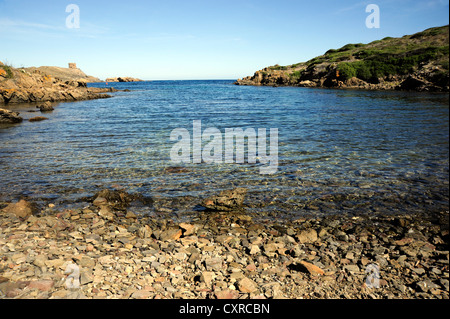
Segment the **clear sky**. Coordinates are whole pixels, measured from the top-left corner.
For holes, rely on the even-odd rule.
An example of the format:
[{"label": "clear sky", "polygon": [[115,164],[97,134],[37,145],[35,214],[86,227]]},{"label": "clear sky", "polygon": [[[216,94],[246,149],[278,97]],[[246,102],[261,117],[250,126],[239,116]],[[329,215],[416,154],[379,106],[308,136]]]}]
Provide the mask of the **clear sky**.
[{"label": "clear sky", "polygon": [[[51,0],[47,1],[27,0],[0,0],[0,61],[7,62],[16,67],[50,65],[67,67],[67,62],[74,62],[86,73],[103,79],[114,76],[130,76],[150,80],[191,79],[235,79],[252,74],[257,70],[276,64],[285,65],[306,61],[333,48],[338,48],[348,43],[366,43],[388,36],[398,37],[449,23],[449,0],[378,0],[362,1],[340,0],[172,0],[151,1],[130,0],[124,1],[106,0]],[[365,23],[368,15],[366,8],[368,4],[377,4],[380,9],[380,28],[367,28]],[[67,28],[66,19],[71,13],[65,12],[68,4],[76,4],[80,11],[80,28]]]}]

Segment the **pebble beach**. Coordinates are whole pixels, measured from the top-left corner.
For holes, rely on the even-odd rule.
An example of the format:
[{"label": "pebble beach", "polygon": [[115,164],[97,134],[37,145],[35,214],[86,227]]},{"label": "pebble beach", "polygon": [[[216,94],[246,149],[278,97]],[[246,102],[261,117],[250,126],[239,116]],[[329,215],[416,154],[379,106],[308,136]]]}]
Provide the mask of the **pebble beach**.
[{"label": "pebble beach", "polygon": [[[449,299],[449,211],[434,214],[345,216],[339,214],[313,218],[300,218],[289,221],[259,220],[257,215],[241,206],[240,198],[232,198],[228,207],[224,197],[243,195],[232,191],[198,202],[212,209],[196,212],[188,222],[176,222],[168,216],[145,216],[126,209],[127,192],[103,191],[93,196],[91,205],[77,209],[64,209],[52,204],[40,208],[25,200],[0,206],[0,298],[17,299]],[[221,210],[214,210],[213,203],[222,204]]]}]

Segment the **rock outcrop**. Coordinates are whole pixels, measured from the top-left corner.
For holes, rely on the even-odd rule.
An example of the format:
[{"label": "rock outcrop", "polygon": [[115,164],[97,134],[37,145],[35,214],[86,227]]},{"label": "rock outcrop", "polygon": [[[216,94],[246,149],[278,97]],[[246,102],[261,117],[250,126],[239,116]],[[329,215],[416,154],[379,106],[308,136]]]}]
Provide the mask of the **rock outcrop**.
[{"label": "rock outcrop", "polygon": [[107,78],[105,82],[142,82],[143,80],[137,78],[127,77],[115,77],[113,78]]},{"label": "rock outcrop", "polygon": [[449,92],[449,30],[448,26],[433,28],[412,35],[408,35],[401,38],[386,38],[367,44],[349,44],[337,50],[331,49],[324,54],[308,61],[287,66],[276,65],[257,71],[254,75],[237,80],[234,84],[241,85],[270,86],[286,86],[380,90],[406,90],[436,92]]},{"label": "rock outcrop", "polygon": [[0,104],[26,103],[31,102],[45,102],[72,101],[85,100],[110,97],[109,95],[101,93],[108,92],[113,92],[114,88],[88,88],[85,81],[70,80],[64,81],[47,74],[43,74],[38,69],[30,73],[24,69],[17,69],[4,65],[0,65],[0,70],[5,70],[0,75]]},{"label": "rock outcrop", "polygon": [[53,78],[57,78],[63,81],[75,81],[88,83],[101,82],[99,78],[85,74],[81,69],[77,68],[75,63],[69,63],[69,68],[58,67],[54,66],[49,66],[33,67],[23,68],[24,71],[31,73],[37,71],[44,75],[49,75],[53,77]]}]

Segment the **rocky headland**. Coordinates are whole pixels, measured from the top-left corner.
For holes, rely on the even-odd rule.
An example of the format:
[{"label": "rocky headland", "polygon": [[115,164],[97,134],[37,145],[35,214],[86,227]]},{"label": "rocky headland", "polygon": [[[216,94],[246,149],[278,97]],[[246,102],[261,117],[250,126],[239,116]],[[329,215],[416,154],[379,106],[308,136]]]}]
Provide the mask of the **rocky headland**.
[{"label": "rocky headland", "polygon": [[111,97],[104,93],[113,91],[113,88],[88,88],[86,81],[70,80],[63,80],[48,74],[44,74],[41,70],[36,70],[29,72],[24,69],[17,69],[6,65],[0,62],[0,105],[14,104],[18,103],[43,102],[76,101]]},{"label": "rocky headland", "polygon": [[66,209],[51,204],[41,207],[27,200],[0,204],[0,298],[31,299],[225,299],[412,299],[422,298],[449,299],[449,211],[428,215],[398,215],[345,216],[339,215],[311,218],[299,218],[290,221],[262,220],[254,213],[245,209],[245,189],[226,190],[213,197],[197,200],[204,207],[188,220],[178,221],[167,210],[153,216],[133,213],[133,203],[139,202],[147,206],[149,212],[157,210],[152,199],[139,195],[132,195],[123,190],[102,190],[88,199],[90,205],[77,209]]},{"label": "rocky headland", "polygon": [[[41,112],[52,112],[55,102],[68,102],[95,99],[112,97],[106,93],[119,91],[113,87],[103,88],[88,87],[87,82],[97,79],[86,75],[80,70],[75,68],[42,67],[38,68],[22,68],[18,69],[4,64],[0,61],[0,123],[18,123],[23,120],[19,113],[3,108],[9,105],[27,103],[34,103]],[[39,118],[35,120],[43,120]]]},{"label": "rocky headland", "polygon": [[275,65],[258,71],[253,75],[237,80],[234,84],[241,85],[270,86],[286,86],[380,90],[403,90],[437,92],[449,92],[449,25],[441,27],[433,28],[411,35],[407,35],[400,38],[393,38],[389,37],[366,44],[348,44],[339,49],[330,49],[325,54],[304,62],[286,66]]},{"label": "rocky headland", "polygon": [[67,68],[52,66],[31,67],[23,68],[22,69],[29,73],[34,73],[32,72],[38,71],[42,74],[52,76],[53,78],[57,78],[63,81],[71,81],[84,82],[88,83],[103,82],[99,78],[85,74],[81,69],[77,68],[76,63],[69,63],[69,67]]}]

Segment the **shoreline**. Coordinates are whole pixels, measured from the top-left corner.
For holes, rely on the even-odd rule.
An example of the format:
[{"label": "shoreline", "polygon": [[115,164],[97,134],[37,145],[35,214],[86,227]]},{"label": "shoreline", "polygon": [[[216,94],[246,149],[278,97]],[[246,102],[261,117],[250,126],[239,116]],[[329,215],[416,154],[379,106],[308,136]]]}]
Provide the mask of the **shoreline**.
[{"label": "shoreline", "polygon": [[[320,217],[306,217],[288,221],[258,221],[237,206],[227,211],[204,210],[196,212],[188,222],[174,222],[172,215],[149,216],[138,215],[127,209],[130,199],[145,202],[145,198],[129,198],[114,191],[102,191],[90,198],[90,205],[81,209],[62,209],[52,204],[40,211],[32,203],[12,205],[18,210],[7,208],[0,209],[0,248],[3,257],[0,261],[0,298],[37,299],[235,299],[413,299],[421,298],[449,299],[449,215],[448,211],[435,214],[348,216],[338,214]],[[67,288],[68,275],[65,271],[70,263],[76,264],[80,271],[78,288]]]}]

